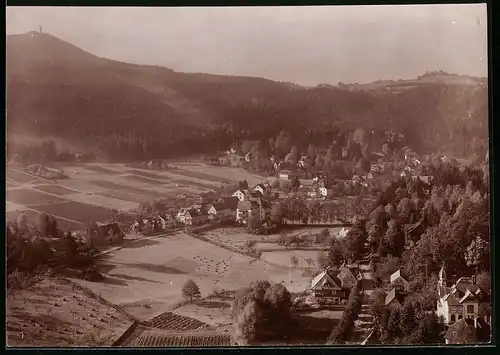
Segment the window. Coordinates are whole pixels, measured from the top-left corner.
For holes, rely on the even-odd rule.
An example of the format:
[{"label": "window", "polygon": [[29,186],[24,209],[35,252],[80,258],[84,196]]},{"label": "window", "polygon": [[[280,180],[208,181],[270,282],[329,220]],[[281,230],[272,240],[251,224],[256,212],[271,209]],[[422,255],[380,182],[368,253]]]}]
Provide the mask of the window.
[{"label": "window", "polygon": [[453,324],[456,320],[456,319],[455,315],[451,315],[451,321]]},{"label": "window", "polygon": [[461,316],[460,314],[458,317],[459,320],[463,318],[462,314]]},{"label": "window", "polygon": [[474,305],[467,305],[467,313],[474,313]]}]

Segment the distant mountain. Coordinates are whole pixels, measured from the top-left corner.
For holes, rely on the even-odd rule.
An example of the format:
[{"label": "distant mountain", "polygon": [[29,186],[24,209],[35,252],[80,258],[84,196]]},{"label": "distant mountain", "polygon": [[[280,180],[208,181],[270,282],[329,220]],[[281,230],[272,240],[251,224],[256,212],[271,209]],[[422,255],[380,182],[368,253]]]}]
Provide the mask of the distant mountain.
[{"label": "distant mountain", "polygon": [[[83,147],[94,148],[112,157],[123,158],[163,157],[195,152],[206,152],[226,148],[236,139],[250,139],[266,141],[285,128],[304,146],[317,135],[304,136],[304,132],[321,131],[333,122],[346,131],[361,127],[371,130],[393,129],[406,135],[409,144],[416,150],[445,150],[457,155],[467,154],[468,149],[461,140],[475,138],[484,140],[487,136],[487,91],[484,79],[470,78],[466,79],[448,75],[426,75],[411,81],[381,82],[364,85],[350,84],[335,86],[323,85],[313,88],[306,88],[290,83],[282,83],[260,78],[180,73],[161,67],[129,64],[97,57],[48,34],[31,32],[26,34],[7,36],[7,130],[10,135],[18,133],[60,137]],[[318,144],[329,145],[327,137]]]}]

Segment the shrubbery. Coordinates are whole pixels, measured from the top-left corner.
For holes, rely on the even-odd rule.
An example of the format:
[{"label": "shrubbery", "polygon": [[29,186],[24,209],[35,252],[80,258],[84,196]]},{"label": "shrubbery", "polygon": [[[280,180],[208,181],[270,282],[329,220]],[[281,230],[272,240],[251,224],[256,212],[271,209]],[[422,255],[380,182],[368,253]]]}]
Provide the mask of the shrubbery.
[{"label": "shrubbery", "polygon": [[361,310],[362,303],[360,294],[361,290],[361,285],[358,283],[351,291],[349,297],[348,303],[346,308],[339,322],[333,330],[329,337],[328,336],[327,342],[331,344],[342,344],[347,340],[353,329],[355,320],[356,320]]}]

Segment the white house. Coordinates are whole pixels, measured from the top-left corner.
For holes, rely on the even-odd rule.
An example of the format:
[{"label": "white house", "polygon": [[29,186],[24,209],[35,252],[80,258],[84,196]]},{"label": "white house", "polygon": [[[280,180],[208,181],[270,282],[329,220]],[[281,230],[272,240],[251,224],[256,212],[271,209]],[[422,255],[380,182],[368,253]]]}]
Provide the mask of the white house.
[{"label": "white house", "polygon": [[390,276],[390,282],[393,287],[398,291],[402,291],[407,292],[409,291],[409,283],[406,278],[402,276],[401,270],[397,270],[392,274]]},{"label": "white house", "polygon": [[288,178],[289,180],[290,170],[281,170],[279,174],[279,178],[282,180],[288,180]]},{"label": "white house", "polygon": [[208,220],[208,214],[206,210],[202,209],[199,210],[194,208],[186,211],[185,216],[185,222],[183,222],[187,225],[200,225],[206,223]]},{"label": "white house", "polygon": [[318,190],[319,194],[322,198],[326,198],[328,195],[328,190],[324,187],[319,187]]},{"label": "white house", "polygon": [[339,238],[343,238],[347,235],[350,230],[350,228],[342,227],[342,229],[338,232],[338,236]]},{"label": "white house", "polygon": [[340,303],[340,300],[345,297],[345,293],[341,286],[340,280],[336,277],[330,274],[325,270],[315,277],[311,282],[311,290],[314,297],[319,298],[326,299],[330,299],[336,303]]},{"label": "white house", "polygon": [[246,199],[247,194],[245,190],[239,189],[232,194],[232,196],[237,197],[239,201],[245,201]]},{"label": "white house", "polygon": [[451,287],[447,287],[447,280],[444,265],[439,272],[438,287],[437,315],[442,316],[447,324],[452,324],[464,318],[473,319],[479,317],[479,307],[481,303],[487,302],[488,295],[481,288],[475,284],[474,278],[464,277],[459,278]]},{"label": "white house", "polygon": [[176,219],[181,222],[184,223],[185,223],[185,219],[186,213],[188,209],[189,208],[181,208],[178,212],[176,216]]},{"label": "white house", "polygon": [[260,192],[263,196],[266,190],[267,190],[266,186],[262,183],[260,183],[256,185],[252,188],[252,191],[256,192]]}]

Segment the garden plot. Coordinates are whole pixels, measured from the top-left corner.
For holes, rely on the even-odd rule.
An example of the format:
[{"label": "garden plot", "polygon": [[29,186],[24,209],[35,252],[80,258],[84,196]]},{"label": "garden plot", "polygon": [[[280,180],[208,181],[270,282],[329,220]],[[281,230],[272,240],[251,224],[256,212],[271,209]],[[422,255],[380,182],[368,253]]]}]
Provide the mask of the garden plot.
[{"label": "garden plot", "polygon": [[298,268],[307,268],[308,266],[305,260],[309,258],[313,260],[315,264],[310,267],[320,267],[317,265],[317,258],[319,251],[311,250],[294,250],[272,251],[267,252],[263,249],[261,259],[277,265],[287,267],[291,266],[291,259],[294,255],[298,261]]},{"label": "garden plot", "polygon": [[197,331],[189,333],[173,333],[169,331],[164,331],[140,327],[132,333],[130,337],[125,340],[123,344],[124,347],[192,347],[221,347],[234,345],[230,335],[216,332],[199,332]]},{"label": "garden plot", "polygon": [[6,200],[12,202],[22,205],[27,206],[44,204],[53,203],[58,203],[66,201],[65,199],[33,190],[29,189],[14,189],[6,191]]},{"label": "garden plot", "polygon": [[232,324],[231,312],[231,308],[234,298],[225,296],[214,296],[183,305],[177,308],[172,312],[179,315],[195,318],[203,322],[217,327],[229,324]]},{"label": "garden plot", "polygon": [[106,222],[113,217],[113,213],[107,208],[101,207],[75,201],[69,201],[62,203],[56,203],[44,205],[33,206],[33,209],[57,216],[80,222],[91,222],[89,221]]},{"label": "garden plot", "polygon": [[34,285],[10,295],[7,299],[7,342],[9,346],[33,346],[37,347],[46,346],[110,346],[133,324],[133,319],[85,291],[74,288],[72,284],[64,280],[46,279]]},{"label": "garden plot", "polygon": [[202,322],[197,319],[186,316],[181,315],[170,312],[165,312],[158,316],[157,316],[150,320],[144,322],[144,325],[154,328],[163,330],[180,331],[205,330],[211,330],[212,328],[207,324]]},{"label": "garden plot", "polygon": [[72,194],[79,193],[79,191],[77,191],[65,188],[61,186],[55,185],[41,185],[39,186],[35,186],[34,188],[43,192],[44,192],[57,195],[63,195],[61,196]]}]

